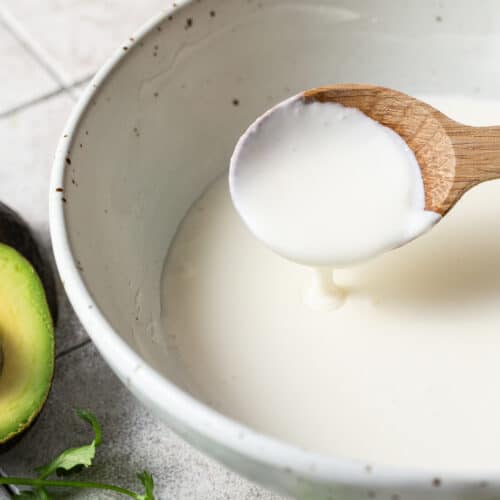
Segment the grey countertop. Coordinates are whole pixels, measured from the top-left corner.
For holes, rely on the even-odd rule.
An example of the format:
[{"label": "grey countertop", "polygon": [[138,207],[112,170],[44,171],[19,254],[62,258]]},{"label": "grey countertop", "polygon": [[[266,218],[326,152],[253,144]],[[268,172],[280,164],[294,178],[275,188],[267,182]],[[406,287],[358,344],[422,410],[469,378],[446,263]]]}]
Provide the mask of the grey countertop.
[{"label": "grey countertop", "polygon": [[[48,226],[47,189],[54,150],[64,123],[80,91],[109,53],[147,18],[169,3],[162,0],[55,0],[2,0],[0,7],[0,56],[3,74],[0,96],[0,199],[20,213],[31,225],[51,260]],[[34,467],[44,463],[64,448],[88,442],[89,432],[74,414],[73,408],[91,409],[103,425],[104,443],[99,449],[95,466],[81,474],[88,479],[110,481],[140,491],[135,474],[145,468],[154,474],[158,499],[279,499],[272,494],[230,472],[183,442],[160,421],[134,399],[102,360],[74,314],[58,281],[60,314],[56,337],[57,350],[56,373],[48,403],[36,424],[15,448],[0,456],[0,468],[11,475],[31,475]],[[93,491],[84,494],[68,493],[71,498],[116,498]]]}]

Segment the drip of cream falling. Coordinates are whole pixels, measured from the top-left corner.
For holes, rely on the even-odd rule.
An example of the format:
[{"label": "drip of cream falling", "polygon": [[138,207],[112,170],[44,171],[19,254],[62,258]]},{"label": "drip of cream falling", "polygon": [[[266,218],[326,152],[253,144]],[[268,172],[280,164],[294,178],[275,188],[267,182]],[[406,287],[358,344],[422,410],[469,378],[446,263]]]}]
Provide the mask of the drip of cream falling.
[{"label": "drip of cream falling", "polygon": [[327,310],[336,309],[341,306],[345,299],[346,294],[345,290],[336,285],[334,280],[333,269],[329,267],[315,267],[311,269],[311,274],[308,286],[305,288],[304,297],[304,303],[313,309],[322,310]]}]

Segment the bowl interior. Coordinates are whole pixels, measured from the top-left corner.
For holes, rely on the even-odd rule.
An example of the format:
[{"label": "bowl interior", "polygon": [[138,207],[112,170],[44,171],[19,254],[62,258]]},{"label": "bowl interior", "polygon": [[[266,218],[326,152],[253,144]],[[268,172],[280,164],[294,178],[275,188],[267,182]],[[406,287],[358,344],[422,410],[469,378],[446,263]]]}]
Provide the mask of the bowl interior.
[{"label": "bowl interior", "polygon": [[396,88],[411,94],[434,95],[444,88],[449,93],[498,97],[500,93],[500,74],[491,70],[491,62],[500,52],[500,39],[495,21],[498,17],[498,4],[492,0],[482,2],[480,10],[465,0],[451,2],[417,1],[400,2],[384,0],[290,1],[209,0],[187,4],[165,19],[144,38],[127,42],[122,50],[126,55],[95,93],[74,134],[67,163],[64,187],[66,224],[74,257],[88,290],[114,329],[144,360],[180,387],[185,387],[185,373],[166,346],[160,326],[160,283],[165,256],[177,227],[191,204],[211,181],[225,172],[236,140],[254,118],[279,100],[306,88],[338,82],[367,82]]}]

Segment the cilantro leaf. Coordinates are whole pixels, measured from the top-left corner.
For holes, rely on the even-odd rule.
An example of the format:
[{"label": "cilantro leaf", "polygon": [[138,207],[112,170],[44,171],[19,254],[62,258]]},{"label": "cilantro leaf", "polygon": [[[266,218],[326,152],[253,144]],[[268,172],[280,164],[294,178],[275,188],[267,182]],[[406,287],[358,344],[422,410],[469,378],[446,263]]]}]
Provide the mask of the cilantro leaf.
[{"label": "cilantro leaf", "polygon": [[97,446],[101,443],[102,436],[100,426],[95,416],[91,412],[81,410],[76,412],[79,417],[91,425],[95,435],[93,440],[90,444],[65,450],[47,465],[36,468],[39,478],[13,477],[6,477],[0,476],[0,485],[13,485],[28,486],[33,489],[24,491],[15,496],[15,500],[52,500],[46,488],[58,487],[65,488],[92,489],[110,491],[138,500],[155,500],[154,493],[154,483],[152,475],[145,470],[137,475],[145,490],[144,496],[122,487],[107,483],[88,481],[46,479],[55,473],[59,475],[71,473],[91,465],[95,455]]},{"label": "cilantro leaf", "polygon": [[154,487],[154,483],[153,478],[151,474],[144,470],[143,472],[137,474],[138,479],[140,480],[143,485],[145,489],[145,494],[138,497],[139,500],[154,500],[154,495],[153,491]]},{"label": "cilantro leaf", "polygon": [[95,435],[94,440],[95,446],[99,446],[102,441],[102,434],[101,427],[97,419],[94,414],[87,410],[76,410],[76,414],[83,420],[90,424],[92,428]]},{"label": "cilantro leaf", "polygon": [[96,447],[101,443],[102,435],[100,426],[96,418],[91,412],[80,410],[76,412],[81,419],[89,423],[92,427],[95,435],[94,439],[90,444],[78,447],[70,448],[62,452],[53,460],[49,463],[35,469],[38,474],[40,479],[45,479],[56,472],[59,475],[64,475],[75,471],[84,467],[88,467],[91,465],[96,453]]},{"label": "cilantro leaf", "polygon": [[56,472],[62,475],[61,473],[74,471],[81,466],[86,467],[90,466],[95,455],[95,444],[93,441],[91,444],[79,447],[71,448],[64,451],[48,464],[35,469],[38,474],[40,479],[44,479]]}]

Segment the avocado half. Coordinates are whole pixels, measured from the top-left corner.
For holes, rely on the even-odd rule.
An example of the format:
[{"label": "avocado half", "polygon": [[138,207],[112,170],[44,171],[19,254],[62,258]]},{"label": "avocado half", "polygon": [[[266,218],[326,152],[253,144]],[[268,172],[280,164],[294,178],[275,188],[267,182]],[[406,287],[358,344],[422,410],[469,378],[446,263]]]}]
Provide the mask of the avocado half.
[{"label": "avocado half", "polygon": [[43,287],[39,277],[32,266],[22,255],[12,248],[0,242],[0,445],[4,444],[27,429],[41,410],[50,390],[54,369],[54,332],[52,319]]}]

